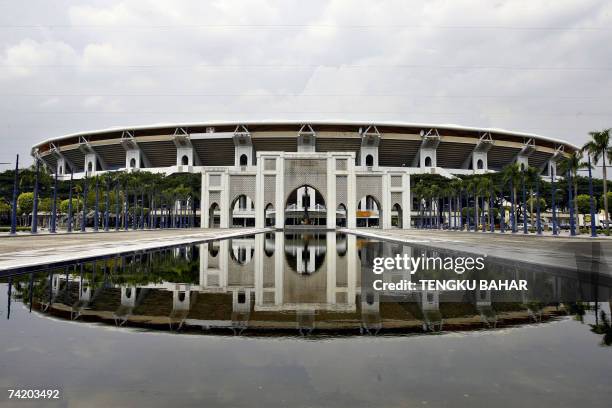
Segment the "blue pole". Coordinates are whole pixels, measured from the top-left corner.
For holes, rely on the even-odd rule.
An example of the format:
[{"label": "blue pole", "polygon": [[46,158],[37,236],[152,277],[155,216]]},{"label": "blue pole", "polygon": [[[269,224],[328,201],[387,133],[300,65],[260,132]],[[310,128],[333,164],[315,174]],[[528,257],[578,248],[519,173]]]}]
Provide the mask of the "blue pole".
[{"label": "blue pole", "polygon": [[37,157],[36,162],[36,166],[35,183],[34,188],[33,205],[32,216],[31,233],[36,234],[38,225],[38,200],[39,178],[39,172],[40,162]]},{"label": "blue pole", "polygon": [[541,209],[540,200],[541,202],[539,184],[540,180],[540,176],[538,175],[536,179],[536,200],[537,198],[536,207],[536,214],[537,218],[536,222],[537,226],[537,234],[540,235],[542,234],[541,217]]},{"label": "blue pole", "polygon": [[99,183],[98,178],[96,178],[95,193],[95,203],[94,224],[94,231],[98,232],[99,230]]},{"label": "blue pole", "polygon": [[489,199],[489,216],[490,232],[495,232],[494,219],[494,204],[493,197],[494,191],[493,186],[491,186],[489,194],[490,194]]},{"label": "blue pole", "polygon": [[86,228],[87,216],[87,202],[88,192],[87,173],[86,171],[83,186],[83,208],[82,213],[81,228],[81,232],[85,232]]},{"label": "blue pole", "polygon": [[586,156],[588,157],[589,187],[590,204],[591,224],[591,237],[597,237],[597,232],[595,218],[595,209],[593,192],[592,175],[591,162],[590,153]]},{"label": "blue pole", "polygon": [[522,210],[523,216],[523,232],[524,234],[528,234],[527,221],[526,194],[525,181],[525,171],[523,168],[522,173],[521,181],[522,183],[522,206],[523,212]]},{"label": "blue pole", "polygon": [[115,231],[118,231],[120,227],[120,216],[119,195],[119,185],[118,181],[115,185]]},{"label": "blue pole", "polygon": [[486,198],[483,192],[482,203],[482,211],[481,216],[482,228],[482,232],[486,232],[486,217],[484,211]]},{"label": "blue pole", "polygon": [[51,219],[50,232],[52,233],[56,233],[57,210],[57,199],[58,177],[58,173],[56,168],[56,170],[54,180],[53,196],[52,209]]},{"label": "blue pole", "polygon": [[15,236],[17,225],[17,201],[18,197],[19,175],[19,154],[16,157],[16,162],[14,180],[14,184],[12,201],[11,222],[11,229],[10,234]]},{"label": "blue pole", "polygon": [[72,192],[73,194],[72,187],[73,177],[73,173],[71,170],[71,174],[69,186],[69,193],[68,214],[68,219],[67,232],[72,232]]},{"label": "blue pole", "polygon": [[567,176],[568,182],[568,193],[570,217],[570,233],[571,237],[576,235],[576,230],[574,217],[575,215],[573,199],[572,182],[572,174],[571,170],[568,170],[568,178]]},{"label": "blue pole", "polygon": [[140,221],[140,228],[141,230],[144,229],[144,225],[145,221],[144,216],[144,190],[141,190],[141,202]]},{"label": "blue pole", "polygon": [[557,235],[558,234],[557,229],[556,208],[556,201],[555,203],[556,197],[556,193],[554,177],[554,174],[551,170],[551,181],[552,203],[552,219],[553,235]]},{"label": "blue pole", "polygon": [[463,229],[462,208],[463,210],[462,199],[462,189],[460,189],[459,192],[459,223],[458,227],[460,231],[461,230]]},{"label": "blue pole", "polygon": [[129,226],[128,220],[129,200],[129,196],[127,188],[127,183],[126,183],[124,191],[125,191],[124,204],[124,230],[128,232]]},{"label": "blue pole", "polygon": [[107,233],[109,231],[110,215],[110,201],[109,197],[110,193],[110,181],[107,177],[106,183],[106,187],[105,208],[105,222],[104,229]]},{"label": "blue pole", "polygon": [[504,204],[505,198],[503,192],[503,183],[500,189],[501,202],[500,207],[500,231],[501,233],[505,233],[505,209]]},{"label": "blue pole", "polygon": [[510,180],[510,188],[511,204],[511,208],[510,219],[511,223],[512,233],[516,233],[517,231],[516,219],[515,210],[515,197],[513,183],[512,177]]},{"label": "blue pole", "polygon": [[132,226],[133,230],[136,230],[138,225],[138,217],[137,210],[138,204],[137,197],[137,193],[138,192],[134,191],[134,200],[133,205],[134,203],[133,210],[133,221]]}]

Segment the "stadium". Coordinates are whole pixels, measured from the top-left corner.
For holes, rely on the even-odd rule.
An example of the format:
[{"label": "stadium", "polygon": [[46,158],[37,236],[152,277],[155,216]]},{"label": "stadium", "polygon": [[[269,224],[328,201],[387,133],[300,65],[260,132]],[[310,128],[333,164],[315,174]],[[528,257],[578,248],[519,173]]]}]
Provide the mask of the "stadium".
[{"label": "stadium", "polygon": [[354,227],[411,228],[418,205],[411,195],[410,177],[419,174],[435,174],[445,177],[495,172],[512,163],[539,169],[543,177],[556,177],[556,162],[578,148],[568,142],[548,137],[499,129],[397,122],[305,121],[252,121],[169,124],[117,128],[77,133],[51,138],[35,145],[31,153],[62,180],[83,178],[111,171],[147,171],[167,174],[192,173],[202,174],[202,190],[197,214],[202,228],[228,228],[234,226],[320,228]]}]

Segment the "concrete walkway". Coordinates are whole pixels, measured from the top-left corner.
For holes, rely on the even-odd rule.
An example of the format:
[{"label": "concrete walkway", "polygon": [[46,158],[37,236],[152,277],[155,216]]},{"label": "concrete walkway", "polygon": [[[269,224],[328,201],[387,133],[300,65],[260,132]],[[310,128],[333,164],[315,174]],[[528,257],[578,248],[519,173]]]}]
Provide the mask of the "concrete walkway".
[{"label": "concrete walkway", "polygon": [[495,259],[526,264],[537,264],[547,268],[572,269],[570,270],[583,269],[590,264],[596,263],[600,273],[610,274],[612,262],[612,241],[608,237],[602,238],[591,238],[587,235],[576,237],[565,237],[526,235],[519,233],[491,233],[456,231],[411,229],[412,230],[387,229],[342,229],[341,231],[350,233],[360,236],[409,244],[461,253],[491,257]]},{"label": "concrete walkway", "polygon": [[147,250],[163,247],[176,246],[246,235],[267,231],[268,229],[245,228],[237,229],[195,229],[146,230],[88,233],[21,235],[0,239],[0,276],[6,275],[9,270],[13,273],[35,267],[43,268],[50,264],[66,264],[82,259],[91,260],[111,255]]}]

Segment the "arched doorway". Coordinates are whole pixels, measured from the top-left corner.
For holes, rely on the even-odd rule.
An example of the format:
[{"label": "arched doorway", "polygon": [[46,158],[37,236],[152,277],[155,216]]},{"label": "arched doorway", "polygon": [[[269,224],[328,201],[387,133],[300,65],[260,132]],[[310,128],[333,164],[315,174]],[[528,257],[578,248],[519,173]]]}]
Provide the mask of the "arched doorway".
[{"label": "arched doorway", "polygon": [[347,209],[345,205],[341,203],[337,208],[336,213],[336,226],[339,227],[346,227],[347,225]]},{"label": "arched doorway", "polygon": [[368,167],[372,167],[374,164],[374,159],[372,155],[370,154],[369,153],[366,157],[365,162],[366,160],[366,166]]},{"label": "arched doorway", "polygon": [[219,206],[217,203],[213,203],[209,208],[209,228],[220,228],[220,215],[221,215]]},{"label": "arched doorway", "polygon": [[232,202],[230,207],[231,211],[231,227],[251,227],[255,226],[255,211],[254,202],[246,195],[243,194],[236,197]]},{"label": "arched doorway", "polygon": [[181,159],[181,164],[185,166],[189,164],[189,160],[187,155],[183,155]]},{"label": "arched doorway", "polygon": [[239,162],[240,162],[240,166],[247,166],[248,162],[248,158],[246,154],[242,154],[240,157]]},{"label": "arched doorway", "polygon": [[275,211],[273,205],[270,203],[268,203],[265,208],[264,213],[265,226],[268,227],[274,227],[275,225],[275,220],[276,216],[275,215]]},{"label": "arched doorway", "polygon": [[391,211],[391,223],[392,227],[401,228],[402,228],[402,224],[403,214],[401,205],[399,203],[395,203],[392,208]]},{"label": "arched doorway", "polygon": [[324,199],[321,193],[313,187],[308,185],[303,185],[293,190],[287,197],[285,211],[285,225],[292,226],[326,226],[326,208]]},{"label": "arched doorway", "polygon": [[382,208],[378,200],[374,197],[370,195],[366,195],[359,200],[357,207],[356,219],[357,227],[374,227],[381,228]]}]

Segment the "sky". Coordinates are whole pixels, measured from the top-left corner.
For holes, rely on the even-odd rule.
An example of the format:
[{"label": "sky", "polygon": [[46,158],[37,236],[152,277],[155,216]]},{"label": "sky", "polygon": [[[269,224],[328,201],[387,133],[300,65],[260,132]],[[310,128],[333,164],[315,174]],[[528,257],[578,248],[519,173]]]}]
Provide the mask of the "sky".
[{"label": "sky", "polygon": [[489,127],[540,134],[583,145],[590,131],[612,127],[612,2],[604,0],[541,0],[485,1],[465,0],[391,1],[331,0],[164,1],[160,0],[99,1],[37,0],[0,2],[0,162],[14,163],[16,153],[30,164],[30,147],[38,141],[72,132],[122,126],[177,122],[271,119],[398,121]]}]

